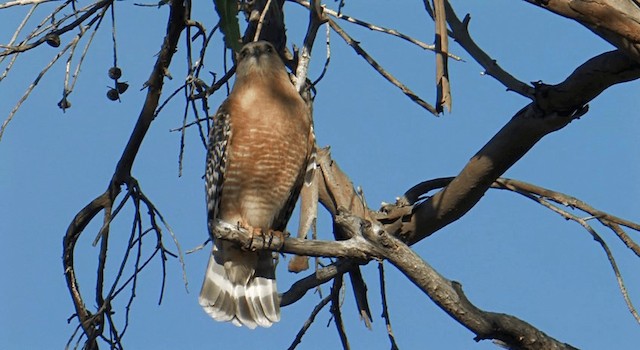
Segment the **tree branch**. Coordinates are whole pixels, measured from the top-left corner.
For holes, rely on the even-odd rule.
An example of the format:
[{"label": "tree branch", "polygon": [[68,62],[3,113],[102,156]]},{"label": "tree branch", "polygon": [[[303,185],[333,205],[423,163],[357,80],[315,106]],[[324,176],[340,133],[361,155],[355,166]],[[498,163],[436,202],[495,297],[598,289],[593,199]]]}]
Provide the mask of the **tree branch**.
[{"label": "tree branch", "polygon": [[444,106],[451,112],[452,102],[448,68],[448,42],[447,19],[445,8],[446,0],[434,0],[434,17],[435,27],[436,65],[436,86],[437,90],[436,105],[436,109],[439,113],[443,112]]},{"label": "tree branch", "polygon": [[411,90],[388,72],[365,51],[362,48],[359,43],[346,33],[335,21],[328,19],[328,22],[331,28],[350,46],[355,50],[357,54],[361,56],[381,75],[391,83],[397,87],[408,97],[414,102],[433,114],[438,116],[438,113],[435,107],[423,100]]},{"label": "tree branch", "polygon": [[444,311],[465,327],[476,334],[475,340],[495,339],[503,342],[513,349],[547,350],[560,349],[576,349],[572,346],[560,342],[537,329],[531,325],[513,316],[505,314],[485,311],[476,307],[468,300],[459,283],[448,280],[442,276],[405,244],[380,229],[379,231],[370,232],[367,238],[376,240],[376,246],[381,249],[386,258],[406,276]]},{"label": "tree branch", "polygon": [[445,0],[446,19],[451,29],[450,36],[472,56],[485,70],[486,74],[493,77],[505,86],[508,90],[513,91],[521,95],[529,98],[533,98],[534,88],[518,80],[509,73],[499,66],[496,60],[492,58],[474,42],[470,35],[468,28],[471,19],[468,13],[461,22],[449,2]]},{"label": "tree branch", "polygon": [[[221,223],[216,227],[216,238],[227,239],[242,244],[245,249],[267,249],[276,251],[314,256],[318,255],[362,259],[370,259],[375,258],[388,260],[394,265],[442,309],[464,326],[476,334],[476,340],[497,339],[516,349],[575,349],[569,345],[561,343],[527,323],[513,316],[497,313],[484,311],[474,306],[465,296],[459,283],[450,281],[443,277],[406,245],[385,231],[382,225],[375,222],[367,221],[340,208],[335,224],[345,231],[353,234],[353,238],[343,241],[332,242],[328,241],[306,241],[295,238],[269,237],[268,235],[254,236],[247,231],[229,224]],[[291,302],[283,297],[282,305]],[[352,245],[357,245],[357,249],[351,249]],[[333,274],[336,278],[340,274]]]},{"label": "tree branch", "polygon": [[[431,44],[427,44],[410,36],[393,29],[384,27],[358,19],[354,17],[346,15],[344,13],[333,10],[323,5],[322,8],[324,14],[361,26],[370,30],[379,32],[394,36],[406,41],[424,50],[436,51],[435,45]],[[311,4],[309,1],[301,0],[288,0],[294,2],[308,9],[311,9]],[[448,53],[448,57],[449,57],[457,61],[463,60],[458,56]]]},{"label": "tree branch", "polygon": [[[109,311],[110,300],[103,300],[96,314],[91,314],[85,305],[76,277],[74,263],[75,246],[84,229],[95,217],[100,211],[105,210],[105,224],[101,230],[102,238],[106,239],[112,206],[123,184],[132,184],[131,169],[143,139],[154,117],[154,112],[157,107],[163,84],[164,78],[176,49],[179,38],[185,26],[185,20],[188,15],[182,2],[172,2],[167,27],[167,32],[155,65],[147,84],[148,88],[146,100],[133,131],[120,159],[116,166],[113,176],[106,191],[91,202],[75,216],[68,228],[63,241],[63,266],[68,287],[76,310],[76,314],[87,338],[86,347],[90,349],[98,349],[96,340],[103,330],[105,313]],[[97,295],[99,301],[101,296]],[[97,294],[101,294],[98,289]]]},{"label": "tree branch", "polygon": [[541,139],[548,134],[563,128],[586,112],[586,104],[611,85],[640,78],[640,68],[635,62],[619,51],[612,51],[594,57],[579,67],[562,83],[555,85],[537,85],[535,101],[522,109],[472,158],[454,180],[446,187],[414,208],[410,220],[403,222],[400,231],[396,233],[405,241],[412,244],[428,236],[461,217],[477,203],[494,181],[530,150]]}]

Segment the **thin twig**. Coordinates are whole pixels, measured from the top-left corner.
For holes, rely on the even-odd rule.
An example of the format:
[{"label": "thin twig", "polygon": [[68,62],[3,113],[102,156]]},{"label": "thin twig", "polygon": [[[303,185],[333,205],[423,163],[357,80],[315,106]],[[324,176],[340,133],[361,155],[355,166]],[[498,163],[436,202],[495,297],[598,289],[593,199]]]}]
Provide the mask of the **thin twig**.
[{"label": "thin twig", "polygon": [[292,343],[288,348],[288,350],[292,350],[296,348],[298,344],[300,344],[304,335],[314,321],[317,315],[331,300],[332,295],[328,295],[328,296],[324,298],[315,306],[310,315],[301,328],[298,332],[295,338]]},{"label": "thin twig", "polygon": [[[606,243],[588,223],[586,219],[574,215],[550,203],[551,201],[566,207],[578,209],[588,214],[591,218],[596,219],[609,228],[633,251],[637,254],[638,246],[618,225],[623,225],[640,232],[640,225],[617,217],[593,208],[580,200],[562,193],[554,191],[521,181],[499,177],[491,186],[491,188],[507,190],[517,193],[538,203],[567,219],[576,222],[586,229],[601,246],[604,251],[613,270],[621,293],[630,312],[639,324],[640,317],[629,296],[621,274],[614,257]],[[442,178],[423,182],[413,187],[405,193],[405,199],[411,205],[429,191],[441,187],[447,186],[455,178]],[[384,210],[388,213],[393,213],[389,206]],[[398,213],[405,212],[401,208]]]},{"label": "thin twig", "polygon": [[264,20],[269,9],[271,4],[271,0],[267,0],[267,1],[263,10],[260,15],[259,20],[257,24],[256,31],[253,40],[254,42],[258,41],[262,30]]},{"label": "thin twig", "polygon": [[11,111],[5,120],[0,128],[0,142],[2,139],[2,137],[6,128],[13,118],[21,106],[27,99],[38,84],[42,78],[47,72],[58,60],[66,51],[70,49],[79,38],[76,37],[53,57],[52,59],[40,72],[36,78],[30,85]]},{"label": "thin twig", "polygon": [[493,186],[499,188],[502,186],[508,189],[518,191],[525,191],[550,200],[564,206],[578,209],[590,215],[595,218],[603,224],[613,230],[616,234],[625,244],[630,249],[640,258],[640,246],[631,239],[618,225],[627,227],[633,230],[640,232],[640,224],[629,221],[599,210],[574,197],[555,191],[521,181],[511,179],[501,178],[495,182],[501,186]]},{"label": "thin twig", "polygon": [[198,124],[210,118],[208,117],[206,118],[200,118],[188,123],[176,128],[170,129],[169,130],[170,132],[174,132],[181,131],[184,129],[188,128],[196,124]]},{"label": "thin twig", "polygon": [[[79,16],[76,20],[65,26],[61,28],[54,30],[49,34],[59,36],[75,28],[96,12],[102,8],[111,4],[114,0],[103,0],[99,2],[92,4],[90,8],[81,16]],[[46,42],[48,38],[45,36],[40,38],[34,42],[27,44],[22,44],[18,46],[13,46],[5,49],[4,51],[0,52],[0,56],[10,55],[19,52],[23,52],[34,48]]]},{"label": "thin twig", "polygon": [[344,323],[342,319],[341,308],[341,302],[340,297],[343,285],[343,275],[338,275],[334,280],[332,288],[329,296],[331,297],[331,312],[333,316],[334,323],[340,339],[342,346],[344,350],[349,350],[350,348],[348,340],[346,331],[344,327]]},{"label": "thin twig", "polygon": [[5,3],[0,3],[0,9],[3,9],[15,6],[33,5],[34,9],[37,5],[48,2],[54,1],[56,0],[15,0],[13,1],[9,1]]},{"label": "thin twig", "polygon": [[445,0],[446,18],[451,30],[451,36],[459,44],[485,69],[485,73],[493,77],[505,86],[508,90],[513,91],[527,98],[533,99],[535,91],[533,87],[518,80],[498,65],[497,62],[486,53],[474,42],[469,33],[468,28],[470,20],[470,16],[466,15],[463,21],[461,22],[454,11],[448,0]]},{"label": "thin twig", "polygon": [[422,99],[407,87],[389,73],[365,51],[362,48],[357,41],[350,36],[333,20],[329,19],[328,22],[331,27],[336,33],[342,37],[345,42],[355,50],[357,54],[361,56],[380,74],[391,83],[397,87],[408,97],[413,101],[433,114],[437,116],[438,114],[437,109]]},{"label": "thin twig", "polygon": [[379,277],[381,293],[382,308],[383,308],[381,316],[384,318],[388,336],[391,344],[391,350],[398,350],[398,348],[392,328],[389,314],[388,309],[386,290],[385,282],[384,265],[382,261],[379,261],[378,264]]},{"label": "thin twig", "polygon": [[513,181],[509,187],[515,192],[540,204],[558,214],[568,220],[574,221],[581,225],[592,236],[595,241],[599,243],[605,253],[610,264],[614,272],[617,282],[620,291],[630,312],[640,325],[640,317],[630,298],[620,271],[613,255],[607,244],[602,238],[585,219],[581,218],[553,205],[543,197],[531,192],[521,190],[513,186]]},{"label": "thin twig", "polygon": [[311,83],[311,86],[314,87],[322,80],[328,70],[328,68],[331,58],[330,34],[330,26],[326,26],[326,57],[324,65],[321,73],[316,80]]},{"label": "thin twig", "polygon": [[[20,33],[35,11],[38,6],[32,6],[25,16],[22,21],[18,26],[12,37],[6,46],[12,46]],[[1,82],[8,74],[16,60],[19,54],[13,55],[11,60],[0,77]],[[2,63],[7,56],[2,56],[4,57],[0,57],[0,63]]]},{"label": "thin twig", "polygon": [[[368,29],[397,37],[404,40],[425,50],[434,51],[436,50],[435,45],[425,43],[412,37],[402,33],[394,29],[387,28],[361,20],[351,16],[349,16],[331,9],[323,5],[322,7],[325,14],[363,27]],[[309,1],[299,0],[289,0],[309,9],[310,9],[311,5]],[[458,61],[462,61],[461,57],[448,53],[449,57]]]},{"label": "thin twig", "polygon": [[[99,27],[104,15],[104,10],[103,13],[99,16],[99,20],[94,29],[89,37],[87,42],[82,52],[78,63],[71,78],[71,83],[69,87],[68,86],[65,82],[65,90],[69,93],[74,90],[75,85],[79,76],[82,65],[85,59],[89,49],[98,31]],[[91,25],[93,21],[88,24]],[[88,30],[89,25],[86,29]],[[71,59],[72,54],[69,58]]]}]

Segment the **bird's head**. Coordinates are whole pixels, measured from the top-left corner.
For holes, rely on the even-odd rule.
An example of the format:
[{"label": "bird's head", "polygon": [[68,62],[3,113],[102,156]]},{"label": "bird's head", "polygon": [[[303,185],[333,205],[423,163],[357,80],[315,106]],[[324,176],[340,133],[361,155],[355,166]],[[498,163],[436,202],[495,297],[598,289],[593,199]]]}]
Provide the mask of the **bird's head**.
[{"label": "bird's head", "polygon": [[275,48],[272,44],[266,41],[259,41],[246,44],[237,55],[237,62],[236,73],[238,76],[247,75],[253,73],[267,73],[286,72],[284,65]]}]

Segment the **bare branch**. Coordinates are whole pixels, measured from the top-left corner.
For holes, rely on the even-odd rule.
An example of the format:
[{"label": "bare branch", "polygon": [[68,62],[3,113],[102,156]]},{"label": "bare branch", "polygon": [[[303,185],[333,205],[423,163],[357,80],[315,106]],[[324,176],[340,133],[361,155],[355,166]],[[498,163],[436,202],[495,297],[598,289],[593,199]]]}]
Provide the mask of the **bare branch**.
[{"label": "bare branch", "polygon": [[[339,217],[337,224],[347,231],[356,233],[356,237],[363,236],[359,246],[364,251],[372,251],[382,255],[394,265],[437,304],[441,308],[464,326],[476,334],[476,340],[491,339],[501,340],[512,348],[527,349],[575,349],[569,345],[561,343],[538,330],[529,324],[513,316],[485,311],[479,309],[470,303],[462,291],[460,284],[450,281],[443,277],[407,246],[384,231],[380,225],[364,221],[360,218],[347,213],[342,213]],[[282,251],[292,250],[289,241],[297,241],[293,238],[286,238]],[[322,245],[329,245],[335,242],[323,242]],[[308,241],[303,245],[312,245]],[[298,247],[296,251],[302,248]]]},{"label": "bare branch", "polygon": [[489,75],[493,77],[505,86],[508,90],[513,91],[525,97],[533,99],[534,90],[531,86],[520,81],[514,77],[498,65],[496,60],[493,59],[474,42],[469,33],[468,28],[471,17],[467,14],[462,22],[461,22],[454,11],[448,0],[445,1],[446,17],[447,21],[451,29],[450,36],[457,42],[485,69],[485,74]]},{"label": "bare branch", "polygon": [[335,277],[331,290],[330,294],[331,300],[331,311],[333,318],[342,346],[344,350],[349,350],[350,348],[346,332],[342,318],[341,309],[341,302],[340,298],[341,292],[343,285],[343,280],[342,275]]},{"label": "bare branch", "polygon": [[445,6],[445,0],[434,0],[434,11],[436,27],[435,33],[436,53],[436,86],[437,90],[436,105],[436,109],[439,113],[443,112],[445,106],[450,112],[452,107],[451,92],[448,71],[448,37],[446,21]]},{"label": "bare branch", "polygon": [[0,9],[3,9],[15,6],[19,6],[32,5],[36,6],[40,4],[50,2],[55,0],[15,0],[13,1],[9,1],[4,3],[0,3]]},{"label": "bare branch", "polygon": [[563,82],[554,86],[538,86],[535,102],[522,109],[471,159],[457,177],[444,189],[415,207],[410,221],[402,224],[400,235],[406,242],[413,243],[418,241],[461,217],[477,203],[493,182],[523,156],[541,139],[548,134],[563,128],[571,122],[586,113],[586,104],[611,85],[640,78],[640,68],[635,62],[619,51],[612,51],[590,59],[577,69]]},{"label": "bare branch", "polygon": [[328,26],[326,26],[326,33],[325,37],[326,37],[325,43],[326,49],[326,57],[322,72],[320,74],[316,80],[312,82],[311,86],[314,87],[322,80],[328,70],[329,65],[331,58],[330,34],[331,28]]},{"label": "bare branch", "polygon": [[265,5],[260,15],[259,19],[257,23],[256,31],[253,38],[253,42],[258,41],[260,36],[267,12],[269,11],[271,3],[272,0],[267,0]]},{"label": "bare branch", "polygon": [[281,295],[281,307],[290,305],[301,299],[306,293],[308,291],[315,288],[352,269],[357,266],[355,260],[339,259],[337,262],[325,267],[319,269],[315,272],[304,278],[294,283],[286,292]]},{"label": "bare branch", "polygon": [[[65,53],[69,53],[66,66],[63,96],[58,105],[63,111],[71,106],[67,98],[74,87],[79,71],[92,40],[106,11],[110,7],[108,2],[103,1],[88,6],[76,12],[77,19],[63,28],[55,29],[70,17],[66,16],[57,22],[53,21],[54,14],[63,9],[69,2],[60,6],[44,19],[51,18],[54,23],[44,27],[46,29],[50,27],[55,28],[50,33],[30,44],[25,43],[43,33],[42,32],[45,20],[33,30],[24,41],[16,46],[13,45],[19,33],[24,27],[27,21],[31,16],[37,4],[32,8],[18,27],[10,42],[0,54],[0,62],[9,55],[13,56],[5,70],[0,80],[6,76],[13,65],[19,53],[35,47],[44,42],[56,41],[53,47],[60,45],[59,35],[72,29],[77,28],[79,32],[64,48],[60,50],[40,73],[18,101],[5,120],[0,128],[0,141],[6,128],[22,105],[30,95],[41,79],[60,58]],[[88,29],[97,23],[84,49],[72,78],[73,82],[69,85],[70,67],[77,45]],[[100,9],[103,9],[84,24],[84,21]],[[77,15],[83,13],[81,17]]]},{"label": "bare branch", "polygon": [[81,16],[77,16],[77,19],[61,28],[53,30],[46,36],[40,38],[32,43],[26,44],[22,44],[18,46],[11,46],[0,52],[0,57],[26,51],[34,48],[48,41],[51,36],[59,36],[77,27],[81,24],[97,11],[111,5],[114,0],[102,0],[89,6],[88,10],[84,12]]},{"label": "bare branch", "polygon": [[[259,236],[255,235],[243,228],[239,228],[235,225],[219,221],[215,229],[215,238],[236,242],[241,245],[244,249],[251,250],[265,249],[300,255],[313,256],[336,257],[345,257],[363,260],[368,260],[371,258],[379,258],[382,256],[372,247],[363,247],[362,243],[364,240],[361,236],[356,236],[346,240],[336,241],[309,240],[294,238],[286,238],[281,235],[276,234],[270,235],[265,233]],[[349,220],[350,216],[344,218],[340,212],[335,220]]]},{"label": "bare branch", "polygon": [[[613,255],[607,244],[591,225],[588,224],[586,219],[574,215],[549,203],[546,199],[549,199],[557,203],[573,208],[577,208],[591,214],[591,218],[595,218],[605,225],[610,227],[620,237],[619,232],[611,227],[621,220],[617,218],[596,210],[576,199],[558,192],[552,191],[519,181],[507,179],[499,179],[494,186],[497,188],[505,188],[516,192],[540,204],[557,213],[566,219],[574,221],[581,225],[593,238],[602,247],[613,270],[621,293],[630,312],[639,324],[640,322],[640,317],[630,298],[620,271]],[[634,244],[632,249],[639,247],[634,241],[629,242]],[[610,218],[604,219],[600,215]],[[609,225],[605,224],[605,220]]]},{"label": "bare branch", "polygon": [[[607,244],[595,230],[587,223],[587,219],[574,215],[549,203],[553,202],[572,209],[578,209],[588,214],[590,219],[595,219],[613,231],[627,246],[631,250],[638,255],[639,245],[632,240],[620,227],[620,224],[640,232],[640,225],[612,215],[594,208],[574,197],[521,181],[499,177],[490,187],[497,189],[510,190],[533,200],[565,218],[576,222],[586,229],[590,234],[602,247],[614,272],[620,291],[632,316],[640,323],[640,317],[629,296],[623,279],[614,257]],[[450,177],[422,182],[408,190],[405,195],[396,206],[392,205],[386,205],[377,217],[384,222],[392,222],[411,215],[411,205],[422,198],[429,191],[448,186],[456,178]],[[386,227],[397,227],[392,224]]]},{"label": "bare branch", "polygon": [[357,41],[350,36],[333,20],[329,19],[328,22],[331,27],[336,33],[342,37],[345,42],[355,50],[357,54],[361,56],[381,75],[391,83],[397,87],[408,97],[413,101],[433,114],[438,115],[437,109],[422,99],[411,90],[399,81],[389,73],[365,51],[362,48]]},{"label": "bare branch", "polygon": [[78,37],[76,37],[52,58],[52,60],[40,71],[38,75],[26,90],[22,96],[11,111],[0,127],[0,142],[2,139],[2,137],[8,125],[12,120],[15,115],[22,105],[27,99],[35,88],[39,83],[42,78],[48,71],[60,58],[66,52],[77,42]]},{"label": "bare branch", "polygon": [[[367,22],[351,16],[346,15],[340,12],[335,11],[323,5],[322,8],[324,14],[358,25],[371,30],[395,36],[421,48],[425,50],[436,51],[436,46],[432,44],[428,44],[400,32],[394,29],[382,27],[372,23]],[[310,2],[303,0],[288,0],[310,9],[311,7]],[[449,57],[457,61],[463,60],[458,56],[448,53],[448,57]]]},{"label": "bare branch", "polygon": [[[69,226],[65,235],[63,247],[63,259],[64,271],[70,293],[76,310],[76,314],[87,338],[86,346],[90,349],[97,349],[97,338],[102,337],[105,321],[110,323],[110,331],[116,342],[120,339],[110,318],[110,300],[102,298],[101,286],[96,292],[98,311],[92,315],[87,308],[79,289],[75,273],[74,260],[75,246],[84,229],[100,211],[105,210],[105,224],[111,220],[110,215],[115,198],[119,194],[121,185],[135,186],[135,181],[131,176],[130,171],[141,143],[153,119],[162,89],[164,77],[176,49],[180,34],[184,28],[186,15],[182,2],[174,2],[171,6],[166,36],[152,73],[147,83],[148,89],[146,101],[136,124],[115,171],[107,190],[91,202],[77,214]],[[106,242],[108,238],[108,229],[102,230],[103,251],[106,247]],[[99,265],[99,272],[104,266],[104,256]],[[113,340],[106,340],[112,344]]]},{"label": "bare branch", "polygon": [[[480,310],[469,302],[458,283],[449,281],[435,271],[406,245],[389,234],[375,221],[368,221],[343,209],[337,209],[334,219],[335,226],[347,239],[339,242],[311,241],[265,235],[252,237],[250,233],[238,229],[233,225],[218,224],[216,238],[229,239],[242,245],[247,249],[267,249],[311,256],[335,256],[368,260],[384,258],[388,260],[397,267],[439,306],[456,320],[476,334],[476,340],[489,339],[498,339],[513,348],[528,349],[574,349],[570,345],[564,344],[552,338],[525,322],[512,316]],[[329,168],[322,169],[326,164],[328,155],[325,150],[321,150],[319,160],[326,182],[330,188],[324,188],[320,196],[323,203],[330,211],[341,204],[348,204],[358,211],[363,210],[363,206],[351,204],[354,199],[363,205],[361,197],[348,195],[356,191],[344,183],[345,174],[341,174],[334,161]],[[299,299],[306,291],[347,271],[350,267],[334,265],[329,267],[325,276],[312,275],[300,281],[282,296],[282,306],[287,305]],[[327,203],[324,191],[329,191],[331,200]],[[350,249],[352,244],[358,245],[358,249]]]},{"label": "bare branch", "polygon": [[288,350],[292,350],[296,348],[301,342],[304,335],[308,329],[314,321],[317,315],[331,300],[332,296],[328,294],[328,296],[322,299],[314,308],[311,313],[309,317],[305,322],[302,327],[297,334],[294,340],[290,346],[289,346]]},{"label": "bare branch", "polygon": [[499,178],[493,186],[498,189],[502,187],[520,192],[532,193],[542,198],[548,199],[554,202],[567,207],[578,209],[586,213],[614,231],[623,242],[640,258],[640,246],[631,239],[619,226],[624,226],[634,230],[640,232],[640,224],[626,220],[597,209],[574,197],[558,192],[546,189],[535,185],[520,181],[511,179],[505,179]]},{"label": "bare branch", "polygon": [[384,318],[388,336],[390,341],[391,346],[391,350],[398,350],[398,348],[392,328],[389,314],[388,309],[386,290],[385,281],[384,267],[384,263],[380,261],[378,264],[379,276],[381,295],[382,309],[382,317]]},{"label": "bare branch", "polygon": [[[19,24],[10,40],[7,44],[8,47],[14,44],[19,34],[27,23],[31,17],[34,13],[38,6],[33,6],[27,13],[20,24]],[[2,81],[8,74],[16,60],[19,54],[17,54],[12,56],[11,60],[0,76],[0,81]],[[2,63],[7,56],[2,56],[4,57],[0,57],[0,63]]]},{"label": "bare branch", "polygon": [[302,49],[298,57],[298,64],[296,70],[296,76],[295,87],[298,92],[302,92],[307,80],[308,72],[308,66],[310,62],[312,49],[319,27],[327,21],[323,13],[323,9],[320,5],[320,0],[312,0],[311,4],[309,7],[309,22]]},{"label": "bare branch", "polygon": [[364,235],[380,249],[388,260],[395,266],[442,309],[464,326],[476,334],[475,340],[496,339],[505,342],[510,348],[547,350],[556,349],[576,349],[568,344],[564,344],[545,334],[529,324],[515,317],[504,314],[484,311],[476,307],[466,298],[459,283],[450,281],[443,277],[406,245],[392,236],[375,226],[365,227]]}]

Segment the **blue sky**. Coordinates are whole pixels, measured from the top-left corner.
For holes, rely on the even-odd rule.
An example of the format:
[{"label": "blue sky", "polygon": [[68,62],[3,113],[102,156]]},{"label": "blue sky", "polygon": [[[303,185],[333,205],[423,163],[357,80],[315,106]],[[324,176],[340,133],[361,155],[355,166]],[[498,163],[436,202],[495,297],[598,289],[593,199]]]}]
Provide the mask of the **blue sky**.
[{"label": "blue sky", "polygon": [[[65,322],[74,312],[61,269],[62,237],[75,212],[104,191],[142,105],[145,91],[140,91],[162,42],[168,8],[139,8],[128,2],[117,2],[118,60],[131,87],[118,104],[106,100],[107,72],[112,63],[110,23],[106,19],[91,48],[66,114],[57,108],[63,89],[64,59],[48,73],[8,127],[0,144],[0,274],[0,349],[46,349],[63,348],[75,325]],[[604,253],[584,230],[528,200],[506,192],[489,192],[467,216],[413,247],[421,256],[447,278],[461,282],[469,298],[480,308],[515,315],[560,340],[584,349],[633,349],[640,341],[640,328],[627,311]],[[319,146],[331,145],[333,157],[363,191],[371,207],[390,202],[414,184],[430,178],[455,175],[481,146],[528,101],[483,74],[480,66],[454,43],[451,50],[466,62],[450,62],[454,111],[436,119],[388,84],[332,32],[330,70],[319,85],[315,105],[315,124]],[[640,221],[638,151],[640,144],[638,81],[611,88],[591,103],[589,113],[559,132],[547,136],[505,175],[575,196],[600,209],[636,222]],[[196,302],[208,255],[207,249],[185,256],[189,286],[186,292],[178,260],[169,260],[163,304],[158,305],[161,269],[158,261],[142,273],[124,344],[131,349],[226,349],[240,343],[251,348],[287,348],[320,297],[309,292],[300,302],[283,309],[282,321],[271,328],[252,331],[212,321]],[[470,30],[477,43],[519,80],[559,83],[580,63],[613,47],[581,26],[521,2],[454,2],[459,17],[471,12]],[[134,165],[133,174],[171,226],[184,250],[195,248],[206,239],[203,181],[204,151],[195,128],[187,132],[183,176],[178,178],[179,133],[168,131],[181,125],[183,103],[179,97],[155,120]],[[396,270],[385,263],[391,319],[400,348],[495,349],[490,342],[474,343],[473,334],[448,317]],[[341,22],[344,28],[387,69],[426,100],[434,101],[434,55],[394,38]],[[433,24],[418,1],[409,3],[347,1],[344,13],[407,33],[429,43],[433,37]],[[344,295],[343,313],[353,348],[389,349],[381,312],[376,263],[363,267],[374,319],[372,332],[358,321],[349,284]],[[20,56],[8,78],[0,82],[0,114],[3,120],[42,67],[57,50],[44,46]],[[87,294],[93,290],[98,250],[90,245],[99,227],[99,218],[87,228],[78,244],[76,262],[81,287]],[[632,298],[640,301],[639,261],[614,235],[596,226],[615,254]],[[339,341],[327,309],[321,312],[298,349],[339,349]],[[132,207],[128,205],[112,228],[112,274],[130,231]],[[301,46],[308,16],[296,4],[286,3],[289,44]],[[26,9],[0,10],[0,44],[8,41]],[[166,83],[165,95],[181,85],[185,67],[183,42],[170,69],[175,79]],[[324,62],[324,27],[318,34],[310,76],[317,77]],[[194,17],[211,29],[215,18],[209,2],[194,9]],[[279,289],[285,291],[298,276],[287,274],[284,262],[278,269]],[[206,68],[220,72],[221,57],[211,49]],[[322,238],[331,238],[330,223],[324,214],[318,229]],[[224,98],[222,91],[211,100],[217,104]],[[118,316],[122,317],[125,300],[120,300]],[[164,241],[175,252],[170,237]]]}]

